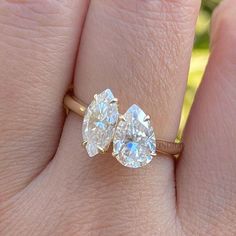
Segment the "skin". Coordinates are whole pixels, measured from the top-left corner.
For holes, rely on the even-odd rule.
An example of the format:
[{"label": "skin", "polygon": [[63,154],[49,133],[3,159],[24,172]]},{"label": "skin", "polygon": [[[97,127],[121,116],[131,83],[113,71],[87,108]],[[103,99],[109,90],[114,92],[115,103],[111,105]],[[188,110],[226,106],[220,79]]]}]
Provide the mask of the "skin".
[{"label": "skin", "polygon": [[84,236],[89,235],[148,235],[199,235],[230,236],[236,235],[236,160],[235,156],[236,126],[236,55],[235,51],[236,37],[236,0],[224,0],[214,13],[211,30],[211,54],[202,83],[198,91],[184,134],[185,149],[179,161],[175,163],[165,156],[161,156],[146,167],[135,170],[123,167],[109,154],[90,160],[81,145],[81,118],[71,113],[65,118],[62,101],[69,85],[73,82],[75,94],[86,103],[90,103],[94,94],[109,87],[119,99],[120,112],[124,113],[132,103],[139,104],[152,118],[152,123],[159,138],[173,140],[176,136],[185,89],[194,35],[194,28],[200,4],[199,0],[122,0],[118,1],[112,0],[47,0],[43,1],[31,0],[2,0],[0,4],[0,193],[0,235],[80,235]]}]

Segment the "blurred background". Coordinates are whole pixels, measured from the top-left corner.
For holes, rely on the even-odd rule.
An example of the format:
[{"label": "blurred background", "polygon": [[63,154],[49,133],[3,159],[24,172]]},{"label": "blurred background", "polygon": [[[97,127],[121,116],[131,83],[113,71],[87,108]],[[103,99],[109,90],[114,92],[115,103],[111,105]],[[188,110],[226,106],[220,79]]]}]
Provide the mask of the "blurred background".
[{"label": "blurred background", "polygon": [[209,53],[209,32],[210,22],[211,16],[215,7],[219,4],[220,0],[203,0],[202,3],[200,14],[198,18],[196,29],[196,34],[192,56],[189,75],[188,83],[184,103],[181,120],[179,132],[179,137],[181,137],[191,106],[193,102],[196,91],[201,81],[208,59]]}]

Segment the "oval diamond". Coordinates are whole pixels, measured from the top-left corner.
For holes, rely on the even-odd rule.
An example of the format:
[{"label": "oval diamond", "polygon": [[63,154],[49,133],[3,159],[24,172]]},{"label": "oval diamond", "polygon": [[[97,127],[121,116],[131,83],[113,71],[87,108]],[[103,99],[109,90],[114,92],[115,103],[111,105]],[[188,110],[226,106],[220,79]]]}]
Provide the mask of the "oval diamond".
[{"label": "oval diamond", "polygon": [[121,118],[118,124],[115,134],[113,142],[113,154],[121,164],[127,167],[134,168],[138,168],[147,165],[151,161],[153,156],[156,152],[156,141],[154,131],[150,123],[150,119],[143,111],[140,107],[136,105],[132,105],[125,114]]},{"label": "oval diamond", "polygon": [[112,139],[114,135],[115,129],[119,116],[117,103],[110,89],[106,89],[106,90],[99,94],[95,96],[94,100],[91,103],[86,110],[83,122],[82,131],[83,138],[85,145],[87,151],[89,156],[92,157],[99,153],[99,152],[107,150]]}]

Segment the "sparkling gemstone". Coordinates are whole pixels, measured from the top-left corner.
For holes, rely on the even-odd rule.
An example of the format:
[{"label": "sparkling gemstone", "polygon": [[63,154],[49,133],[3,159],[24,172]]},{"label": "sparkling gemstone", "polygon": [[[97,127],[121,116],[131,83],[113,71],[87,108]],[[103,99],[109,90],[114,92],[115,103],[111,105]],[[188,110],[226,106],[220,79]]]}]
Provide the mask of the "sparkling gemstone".
[{"label": "sparkling gemstone", "polygon": [[119,117],[118,108],[117,102],[115,102],[114,97],[110,89],[107,89],[101,93],[96,95],[94,99],[88,107],[85,114],[83,122],[82,131],[83,138],[85,145],[87,151],[89,156],[92,157],[99,153],[99,151],[108,149],[109,146],[114,135],[116,125]]},{"label": "sparkling gemstone", "polygon": [[150,121],[146,115],[143,110],[136,105],[132,105],[120,120],[117,127],[114,138],[113,143],[113,154],[121,164],[127,167],[134,168],[138,168],[147,165],[151,161],[153,156],[156,152],[156,141],[154,131],[150,123]]}]

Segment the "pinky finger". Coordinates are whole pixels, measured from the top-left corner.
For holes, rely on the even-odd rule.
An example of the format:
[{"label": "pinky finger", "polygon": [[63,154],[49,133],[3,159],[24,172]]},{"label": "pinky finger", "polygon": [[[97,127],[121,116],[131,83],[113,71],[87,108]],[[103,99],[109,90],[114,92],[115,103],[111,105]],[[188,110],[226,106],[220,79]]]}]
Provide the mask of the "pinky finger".
[{"label": "pinky finger", "polygon": [[186,146],[183,158],[180,162],[177,169],[178,204],[180,216],[186,224],[186,229],[193,231],[201,229],[202,231],[200,235],[204,235],[209,232],[213,235],[235,235],[236,231],[235,227],[236,223],[236,186],[235,182],[236,176],[236,91],[236,52],[235,48],[236,40],[236,9],[235,0],[229,0],[223,2],[214,15],[212,27],[212,50],[209,62],[203,81],[196,98],[185,133],[185,140]]}]

